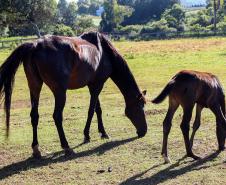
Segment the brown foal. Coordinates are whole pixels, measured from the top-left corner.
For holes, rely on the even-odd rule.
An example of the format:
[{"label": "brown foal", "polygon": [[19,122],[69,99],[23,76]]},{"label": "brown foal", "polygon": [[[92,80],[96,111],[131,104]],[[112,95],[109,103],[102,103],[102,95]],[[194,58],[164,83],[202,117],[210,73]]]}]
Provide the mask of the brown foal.
[{"label": "brown foal", "polygon": [[[189,157],[191,157],[196,160],[200,158],[192,153],[192,147],[195,134],[199,127],[200,123],[201,112],[204,107],[209,108],[214,114],[216,118],[216,132],[218,143],[219,151],[224,150],[225,139],[226,135],[226,128],[225,105],[225,96],[221,85],[218,79],[215,75],[209,73],[203,72],[185,70],[178,73],[173,77],[162,91],[159,96],[155,98],[152,102],[156,104],[160,103],[169,95],[169,107],[165,118],[163,122],[163,137],[162,154],[166,163],[170,162],[167,151],[167,142],[169,133],[171,128],[173,116],[180,104],[183,109],[183,118],[180,126],[183,134],[187,155]],[[197,103],[196,111],[196,115],[195,120],[193,126],[193,132],[189,141],[189,123],[191,119],[192,115],[192,111],[195,105]]]}]

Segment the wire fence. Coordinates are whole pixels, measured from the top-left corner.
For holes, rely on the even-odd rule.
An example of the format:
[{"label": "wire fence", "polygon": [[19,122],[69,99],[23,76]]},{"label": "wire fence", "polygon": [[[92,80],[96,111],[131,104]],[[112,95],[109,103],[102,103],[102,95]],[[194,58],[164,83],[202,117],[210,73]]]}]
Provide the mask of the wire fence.
[{"label": "wire fence", "polygon": [[21,44],[25,42],[30,41],[37,39],[37,37],[33,37],[29,38],[21,38],[10,40],[0,40],[0,49],[10,48],[14,48]]},{"label": "wire fence", "polygon": [[114,40],[124,40],[122,39],[129,40],[148,40],[159,39],[163,39],[182,38],[197,38],[215,36],[226,36],[226,30],[224,31],[190,31],[172,32],[146,32],[140,33],[138,34],[134,32],[122,33],[106,33],[104,34],[109,35],[110,38]]},{"label": "wire fence", "polygon": [[[112,40],[116,40],[114,41],[121,40],[137,40],[135,41],[144,40],[163,39],[182,38],[197,38],[213,36],[226,36],[226,31],[193,31],[173,32],[149,32],[137,33],[132,31],[133,32],[121,32],[107,33],[103,33],[106,35]],[[22,38],[10,40],[0,40],[0,49],[10,48],[14,48],[21,44],[25,42],[30,41],[37,39],[37,37],[33,37],[29,38]]]}]

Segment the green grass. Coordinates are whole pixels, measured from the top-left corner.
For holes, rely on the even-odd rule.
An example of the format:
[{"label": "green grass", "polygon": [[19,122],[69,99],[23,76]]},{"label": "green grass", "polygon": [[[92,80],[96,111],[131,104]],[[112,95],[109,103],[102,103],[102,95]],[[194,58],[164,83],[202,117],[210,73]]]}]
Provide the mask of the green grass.
[{"label": "green grass", "polygon": [[[2,108],[0,114],[2,122],[0,126],[0,184],[121,184],[183,184],[226,184],[226,153],[222,152],[218,156],[213,154],[217,148],[215,129],[216,125],[214,116],[208,109],[204,110],[202,116],[202,124],[195,138],[194,147],[194,152],[204,159],[196,162],[189,158],[183,159],[185,151],[182,135],[179,127],[181,120],[181,109],[177,112],[173,121],[173,126],[169,138],[169,154],[173,163],[165,165],[160,155],[162,139],[162,124],[168,105],[167,101],[159,105],[154,105],[149,101],[157,95],[172,76],[181,69],[189,69],[212,72],[219,77],[224,87],[226,87],[226,38],[208,38],[203,39],[184,39],[143,42],[119,42],[113,43],[127,60],[130,67],[141,89],[148,89],[148,102],[146,106],[148,126],[148,133],[143,139],[132,139],[136,136],[134,127],[124,115],[124,100],[116,86],[109,79],[100,96],[103,113],[103,118],[107,133],[112,137],[108,140],[101,140],[97,132],[97,123],[95,115],[91,127],[91,140],[89,144],[78,146],[83,140],[83,129],[85,124],[90,96],[87,88],[67,92],[67,101],[64,112],[64,126],[67,138],[77,155],[70,158],[65,158],[61,150],[58,136],[53,121],[52,116],[54,101],[50,91],[45,85],[42,90],[39,110],[40,114],[39,131],[38,129],[39,142],[43,157],[40,161],[29,158],[31,154],[32,131],[29,117],[30,107],[29,94],[25,76],[22,67],[17,72],[12,102],[11,123],[11,133],[8,142],[4,137],[5,130],[3,112]],[[9,50],[0,50],[0,63],[10,54]],[[107,172],[108,167],[112,167],[112,172]],[[98,173],[99,170],[106,170],[102,173]]]}]

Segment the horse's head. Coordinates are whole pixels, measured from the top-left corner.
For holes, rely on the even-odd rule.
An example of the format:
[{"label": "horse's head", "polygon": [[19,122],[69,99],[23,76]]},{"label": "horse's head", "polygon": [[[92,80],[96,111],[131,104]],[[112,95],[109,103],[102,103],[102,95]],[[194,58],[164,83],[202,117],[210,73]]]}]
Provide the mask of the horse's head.
[{"label": "horse's head", "polygon": [[146,102],[145,98],[146,92],[147,91],[144,91],[136,97],[137,98],[127,104],[126,106],[125,113],[126,115],[131,121],[137,130],[138,137],[144,137],[147,131],[147,126],[145,114],[144,110],[144,106]]}]

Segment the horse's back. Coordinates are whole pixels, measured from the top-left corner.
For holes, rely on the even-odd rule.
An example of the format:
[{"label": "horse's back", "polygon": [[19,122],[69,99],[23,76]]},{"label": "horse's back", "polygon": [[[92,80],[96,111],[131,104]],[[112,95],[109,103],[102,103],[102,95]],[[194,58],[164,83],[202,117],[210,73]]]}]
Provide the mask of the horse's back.
[{"label": "horse's back", "polygon": [[106,79],[109,75],[102,75],[104,70],[100,70],[100,63],[105,61],[101,60],[101,53],[96,46],[86,41],[79,38],[74,37],[52,36],[48,36],[40,39],[34,42],[34,49],[32,55],[30,59],[36,66],[38,70],[43,81],[51,88],[57,88],[55,87],[70,89],[75,89],[83,87],[95,81],[99,76],[99,79],[103,78]]}]

